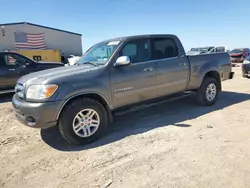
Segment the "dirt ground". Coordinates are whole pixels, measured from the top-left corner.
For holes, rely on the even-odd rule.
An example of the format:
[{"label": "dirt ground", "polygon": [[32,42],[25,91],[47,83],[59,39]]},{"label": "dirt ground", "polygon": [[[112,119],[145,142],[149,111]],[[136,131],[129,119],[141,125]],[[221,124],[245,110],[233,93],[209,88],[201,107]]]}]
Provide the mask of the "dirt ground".
[{"label": "dirt ground", "polygon": [[30,128],[22,125],[15,120],[10,100],[12,95],[1,96],[0,115],[0,187],[26,188],[31,187],[84,187],[88,188],[93,187],[127,188],[138,187],[173,187],[177,188],[188,187],[192,188],[196,187],[227,188],[231,187],[240,188],[248,188],[250,183],[250,79],[241,78],[240,67],[234,68],[236,76],[233,80],[225,81],[223,85],[223,90],[217,103],[211,107],[201,107],[194,102],[193,96],[152,106],[136,112],[131,112],[125,115],[116,117],[116,122],[110,129],[109,135],[94,143],[86,146],[70,146],[61,138],[57,128],[42,130]]}]

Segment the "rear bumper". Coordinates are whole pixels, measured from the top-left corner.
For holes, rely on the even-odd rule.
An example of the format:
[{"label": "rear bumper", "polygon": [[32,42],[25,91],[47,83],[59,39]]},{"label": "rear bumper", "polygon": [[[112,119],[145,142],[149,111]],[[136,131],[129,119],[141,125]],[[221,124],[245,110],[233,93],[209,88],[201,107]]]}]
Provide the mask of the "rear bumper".
[{"label": "rear bumper", "polygon": [[46,128],[51,127],[57,125],[57,115],[59,111],[61,104],[62,101],[49,102],[45,103],[33,103],[25,101],[21,101],[14,95],[12,99],[12,103],[15,113],[15,115],[18,121],[27,126],[35,128]]}]

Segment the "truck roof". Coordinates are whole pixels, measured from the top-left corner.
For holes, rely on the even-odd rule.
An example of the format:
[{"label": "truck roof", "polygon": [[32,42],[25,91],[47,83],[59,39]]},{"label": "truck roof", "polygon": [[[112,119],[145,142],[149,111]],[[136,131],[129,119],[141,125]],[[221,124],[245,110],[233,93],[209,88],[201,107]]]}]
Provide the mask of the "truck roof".
[{"label": "truck roof", "polygon": [[101,41],[101,42],[116,41],[121,41],[135,39],[146,38],[163,37],[169,37],[174,38],[178,36],[171,34],[146,34],[144,35],[137,35],[125,36],[121,37],[113,38],[106,40]]}]

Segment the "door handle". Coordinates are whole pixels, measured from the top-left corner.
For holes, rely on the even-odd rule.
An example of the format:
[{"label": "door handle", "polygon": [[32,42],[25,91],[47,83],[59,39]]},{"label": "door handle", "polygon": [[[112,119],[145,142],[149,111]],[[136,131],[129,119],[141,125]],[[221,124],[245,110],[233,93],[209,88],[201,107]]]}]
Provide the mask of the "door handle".
[{"label": "door handle", "polygon": [[148,67],[150,68],[145,68],[144,71],[147,72],[155,70],[152,68],[154,67]]},{"label": "door handle", "polygon": [[15,69],[9,69],[9,71],[15,71]]}]

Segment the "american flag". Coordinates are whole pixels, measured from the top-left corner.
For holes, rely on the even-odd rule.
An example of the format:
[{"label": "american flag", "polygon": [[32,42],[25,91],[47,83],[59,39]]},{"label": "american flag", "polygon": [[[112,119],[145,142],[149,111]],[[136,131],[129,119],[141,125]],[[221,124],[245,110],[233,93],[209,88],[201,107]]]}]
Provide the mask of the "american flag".
[{"label": "american flag", "polygon": [[15,44],[15,48],[18,49],[45,49],[45,38],[43,33],[34,34],[22,32],[14,32]]}]

